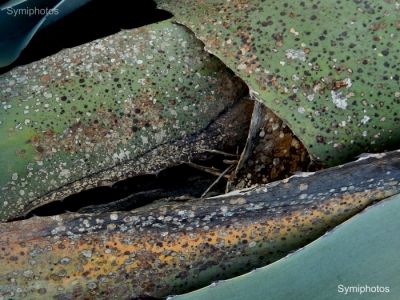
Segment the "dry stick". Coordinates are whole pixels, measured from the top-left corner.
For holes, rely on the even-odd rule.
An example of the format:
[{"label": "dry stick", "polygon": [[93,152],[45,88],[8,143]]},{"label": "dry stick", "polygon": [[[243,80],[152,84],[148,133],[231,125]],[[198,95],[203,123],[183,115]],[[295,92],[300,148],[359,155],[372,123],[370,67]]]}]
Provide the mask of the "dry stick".
[{"label": "dry stick", "polygon": [[241,155],[235,154],[233,154],[218,150],[212,149],[200,149],[200,151],[208,152],[211,153],[220,154],[226,156],[234,157],[238,157]]},{"label": "dry stick", "polygon": [[221,179],[228,171],[232,169],[233,165],[230,165],[228,168],[223,171],[220,175],[206,190],[201,196],[201,198],[204,198],[207,194]]},{"label": "dry stick", "polygon": [[234,172],[231,177],[228,181],[226,186],[225,193],[227,193],[232,190],[233,186],[232,185],[234,179],[250,156],[252,151],[255,146],[253,142],[257,135],[261,127],[264,116],[263,111],[263,104],[257,101],[255,101],[249,130],[245,146],[240,156]]},{"label": "dry stick", "polygon": [[[211,174],[215,176],[220,176],[221,174],[220,170],[203,166],[196,164],[192,162],[181,162],[188,165],[194,168],[207,173]],[[227,176],[224,178],[228,178]]]},{"label": "dry stick", "polygon": [[235,166],[238,162],[238,160],[230,160],[224,159],[223,162],[225,164],[231,165],[235,164]]}]

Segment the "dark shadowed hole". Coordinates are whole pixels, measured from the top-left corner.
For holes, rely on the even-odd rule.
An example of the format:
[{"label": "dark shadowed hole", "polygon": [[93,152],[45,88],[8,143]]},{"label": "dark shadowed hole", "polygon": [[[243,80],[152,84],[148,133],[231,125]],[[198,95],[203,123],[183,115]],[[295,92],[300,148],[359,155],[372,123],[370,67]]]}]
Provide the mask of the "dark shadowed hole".
[{"label": "dark shadowed hole", "polygon": [[30,43],[17,60],[8,67],[0,68],[0,74],[5,72],[15,67],[33,62],[58,52],[63,49],[77,46],[118,32],[122,29],[131,29],[168,19],[172,17],[170,13],[162,10],[156,9],[156,5],[153,1],[145,0],[137,0],[133,1],[121,0],[94,0],[62,19],[50,26],[39,31],[33,38]]},{"label": "dark shadowed hole", "polygon": [[[61,214],[66,212],[95,213],[114,211],[126,211],[146,205],[160,199],[173,198],[187,199],[194,198],[198,198],[211,186],[218,176],[201,170],[186,164],[181,164],[163,170],[156,174],[143,175],[130,178],[117,182],[111,186],[103,186],[87,190],[81,192],[70,196],[61,201],[57,201],[46,204],[35,209],[26,216],[18,219],[25,219],[35,216],[49,216]],[[211,166],[217,171],[226,166],[224,166],[220,155],[213,155],[206,161],[196,162],[200,165],[207,166]],[[210,191],[207,196],[216,195],[224,193],[227,181],[223,177]]]}]

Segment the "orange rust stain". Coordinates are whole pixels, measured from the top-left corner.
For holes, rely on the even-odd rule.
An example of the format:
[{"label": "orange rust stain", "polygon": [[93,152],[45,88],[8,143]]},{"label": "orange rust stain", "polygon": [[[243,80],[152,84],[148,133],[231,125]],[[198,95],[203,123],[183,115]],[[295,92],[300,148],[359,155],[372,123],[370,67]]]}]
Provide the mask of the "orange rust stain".
[{"label": "orange rust stain", "polygon": [[[133,239],[134,243],[128,245],[124,240],[128,234],[123,232],[101,233],[101,238],[96,234],[88,234],[80,240],[74,240],[67,237],[54,241],[52,237],[42,237],[34,238],[21,244],[17,233],[13,233],[11,237],[4,233],[0,237],[0,262],[2,274],[12,274],[16,271],[18,275],[9,275],[16,277],[19,285],[25,286],[32,286],[35,281],[29,281],[20,274],[27,270],[31,270],[35,274],[40,274],[40,280],[45,280],[49,288],[58,286],[71,287],[76,280],[87,282],[105,274],[121,272],[121,266],[129,274],[154,269],[154,276],[151,280],[163,281],[167,279],[165,274],[178,271],[182,257],[185,261],[196,260],[205,262],[209,261],[210,250],[201,250],[203,245],[207,244],[211,245],[224,244],[220,251],[225,251],[230,247],[241,245],[244,251],[250,252],[255,250],[242,245],[242,241],[246,239],[257,244],[261,243],[265,249],[270,244],[283,243],[282,238],[291,241],[296,241],[300,239],[300,235],[309,229],[323,230],[328,226],[333,226],[349,217],[369,204],[372,199],[381,199],[386,197],[390,191],[375,191],[370,191],[350,194],[335,198],[331,198],[316,208],[304,208],[273,217],[264,216],[256,220],[230,224],[228,228],[219,225],[215,226],[211,224],[209,230],[201,229],[186,232],[182,231],[175,233],[171,236],[160,237],[160,233],[156,231],[144,231]],[[43,248],[50,247],[48,252],[32,257],[29,253],[37,247]],[[138,254],[130,264],[124,264],[131,254]],[[70,261],[66,266],[59,262],[67,256]],[[163,266],[159,269],[154,265],[157,259]],[[13,227],[14,230],[23,232],[26,228]],[[164,254],[169,251],[180,254],[175,256]],[[59,271],[64,271],[64,276],[59,276]]]}]

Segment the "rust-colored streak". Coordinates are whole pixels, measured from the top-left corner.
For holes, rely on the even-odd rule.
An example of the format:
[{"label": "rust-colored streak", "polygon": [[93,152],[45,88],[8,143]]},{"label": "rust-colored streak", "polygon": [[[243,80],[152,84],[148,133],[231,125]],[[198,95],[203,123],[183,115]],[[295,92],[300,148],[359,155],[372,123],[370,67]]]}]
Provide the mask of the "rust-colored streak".
[{"label": "rust-colored streak", "polygon": [[6,298],[31,299],[43,298],[50,299],[128,299],[142,295],[159,297],[182,292],[217,279],[233,275],[273,261],[304,245],[363,209],[374,201],[380,200],[400,192],[400,151],[383,155],[375,156],[346,165],[322,171],[306,176],[298,176],[246,192],[229,194],[214,198],[151,206],[130,212],[117,212],[93,215],[69,214],[0,224],[0,295]]}]

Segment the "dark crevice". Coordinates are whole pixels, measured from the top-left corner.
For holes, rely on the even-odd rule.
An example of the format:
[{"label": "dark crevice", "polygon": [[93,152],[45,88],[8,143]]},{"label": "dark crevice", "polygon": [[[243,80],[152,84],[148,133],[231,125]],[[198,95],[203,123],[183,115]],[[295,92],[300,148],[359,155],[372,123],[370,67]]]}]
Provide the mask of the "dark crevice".
[{"label": "dark crevice", "polygon": [[[80,209],[63,209],[59,201],[52,202],[30,210],[24,215],[8,220],[10,222],[28,219],[33,216],[50,216],[68,212],[76,212],[83,213],[119,210],[128,210],[145,205],[154,201],[154,196],[152,201],[141,201],[133,200],[139,204],[135,205],[130,208],[113,208],[106,203],[121,201],[127,195],[117,195],[115,190],[107,186],[101,186],[76,194],[72,195],[66,198],[67,199],[83,193],[83,196],[79,196],[78,200],[86,196],[93,198],[98,194],[103,197],[107,191],[107,196],[111,195],[110,200],[106,200],[105,208],[103,209],[99,200],[93,200],[93,204],[83,205],[78,205]],[[236,145],[229,142],[222,146],[222,150],[215,152],[206,151],[201,153],[197,153],[191,157],[192,162],[183,163],[183,167],[188,167],[195,170],[200,169],[204,174],[204,168],[209,169],[214,169],[214,180],[227,166],[228,161],[233,162],[239,158],[240,154],[243,150],[246,140],[248,129],[247,125],[241,127],[247,134]],[[237,106],[243,107],[242,102],[238,101],[224,109],[200,131],[194,133],[189,136],[187,142],[194,143],[200,134],[205,133],[211,136],[215,135],[219,129],[212,128],[219,119]],[[151,180],[157,180],[158,174],[147,174],[149,175],[133,176],[132,180],[143,180],[140,178],[154,178]],[[93,176],[103,172],[109,171],[114,168],[123,165],[121,162],[107,169],[104,169],[91,175]],[[211,192],[206,194],[209,196],[222,193],[223,192],[214,192],[219,186],[213,186]],[[143,191],[138,191],[135,199],[138,197],[149,199],[149,195],[144,195]],[[159,147],[169,143],[166,142],[144,152],[142,157]],[[173,168],[179,168],[175,166],[160,172],[159,174]],[[250,117],[245,120],[250,126]],[[57,190],[52,190],[46,194],[49,195]],[[227,179],[221,180],[226,186]],[[253,100],[244,100],[249,104]],[[225,185],[223,193],[226,192],[226,187]],[[203,194],[201,194],[192,197],[199,197]],[[112,186],[118,186],[118,182]],[[98,206],[94,210],[92,206]],[[43,211],[43,213],[37,213],[37,211]],[[155,189],[149,192],[156,192]],[[242,96],[237,99],[243,99]],[[88,205],[88,209],[84,208]],[[241,112],[245,115],[244,111]],[[127,199],[131,202],[134,201]]]},{"label": "dark crevice", "polygon": [[41,30],[33,37],[27,48],[23,50],[20,57],[11,65],[0,69],[0,74],[4,73],[17,66],[24,65],[56,53],[63,49],[77,46],[118,32],[122,29],[131,29],[154,23],[171,18],[172,14],[163,10],[156,9],[156,5],[153,1],[145,0],[136,1],[116,0],[111,1],[107,0],[94,0],[62,19],[48,27]]},{"label": "dark crevice", "polygon": [[[111,186],[103,186],[90,189],[70,196],[61,201],[57,201],[46,204],[35,209],[24,217],[11,220],[12,221],[27,219],[33,216],[52,216],[68,212],[91,213],[98,213],[114,211],[128,211],[151,203],[157,200],[170,198],[179,199],[185,199],[198,198],[211,186],[218,176],[217,173],[227,166],[224,160],[224,156],[220,154],[207,155],[207,160],[194,162],[194,164],[215,170],[215,175],[187,164],[182,164],[171,167],[154,174],[140,175],[117,182]],[[227,178],[222,178],[210,191],[208,196],[216,195],[224,193],[227,181]]]}]

